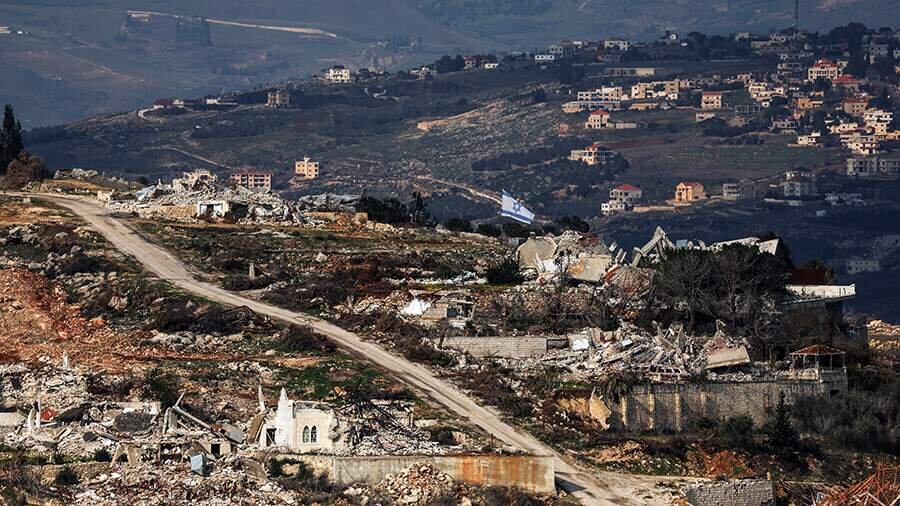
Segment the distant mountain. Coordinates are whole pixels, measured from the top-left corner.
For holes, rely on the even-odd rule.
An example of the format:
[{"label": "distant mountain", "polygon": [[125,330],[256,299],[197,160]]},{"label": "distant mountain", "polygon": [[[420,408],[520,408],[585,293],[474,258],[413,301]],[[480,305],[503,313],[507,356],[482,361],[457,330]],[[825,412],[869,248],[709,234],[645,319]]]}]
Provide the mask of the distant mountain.
[{"label": "distant mountain", "polygon": [[[0,24],[23,34],[0,35],[0,102],[14,103],[28,127],[69,122],[89,115],[134,109],[159,97],[200,95],[306,77],[336,62],[355,67],[375,66],[392,70],[432,60],[441,54],[539,48],[563,38],[597,39],[613,35],[645,39],[657,38],[663,31],[725,33],[740,30],[764,31],[792,24],[793,1],[783,0],[303,0],[0,0]],[[899,24],[900,12],[894,0],[801,0],[801,26],[819,30],[856,20],[874,27]]]}]

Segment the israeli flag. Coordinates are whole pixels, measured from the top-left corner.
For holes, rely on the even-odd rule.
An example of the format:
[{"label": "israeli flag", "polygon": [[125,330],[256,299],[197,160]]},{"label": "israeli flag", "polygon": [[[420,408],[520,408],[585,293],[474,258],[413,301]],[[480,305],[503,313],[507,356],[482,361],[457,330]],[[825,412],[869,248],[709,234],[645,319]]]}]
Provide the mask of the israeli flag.
[{"label": "israeli flag", "polygon": [[514,198],[504,190],[502,193],[502,199],[501,216],[508,217],[527,224],[532,224],[535,215],[520,202]]}]

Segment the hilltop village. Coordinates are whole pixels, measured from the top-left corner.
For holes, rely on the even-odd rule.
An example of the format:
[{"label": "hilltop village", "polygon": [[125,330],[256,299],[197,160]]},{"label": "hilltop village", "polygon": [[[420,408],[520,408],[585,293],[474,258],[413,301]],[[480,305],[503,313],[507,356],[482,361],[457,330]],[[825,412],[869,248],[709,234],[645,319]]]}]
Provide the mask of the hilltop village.
[{"label": "hilltop village", "polygon": [[[128,114],[22,133],[8,107],[1,152],[8,165],[0,180],[0,482],[4,499],[16,504],[229,503],[232,496],[251,504],[737,504],[889,504],[900,496],[898,366],[900,331],[896,292],[900,237],[891,225],[900,207],[900,125],[894,114],[900,68],[900,31],[850,25],[822,34],[791,30],[728,37],[667,33],[657,41],[566,41],[535,52],[449,57],[398,74],[333,65],[312,80],[199,99],[164,98]],[[90,140],[113,150],[65,165],[62,150]],[[289,150],[280,136],[305,131]]]}]

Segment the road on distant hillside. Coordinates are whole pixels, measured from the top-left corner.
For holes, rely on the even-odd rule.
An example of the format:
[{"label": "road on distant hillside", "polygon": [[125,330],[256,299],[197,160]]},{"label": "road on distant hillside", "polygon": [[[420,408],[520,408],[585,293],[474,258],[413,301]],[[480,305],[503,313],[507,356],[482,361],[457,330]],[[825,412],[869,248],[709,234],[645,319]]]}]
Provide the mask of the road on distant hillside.
[{"label": "road on distant hillside", "polygon": [[[208,23],[238,27],[277,31],[307,35],[313,35],[333,38],[337,38],[336,34],[315,28],[265,25],[237,22],[208,18],[201,18]],[[151,11],[127,11],[129,15],[159,16],[176,18],[177,19],[188,18],[189,16]]]},{"label": "road on distant hillside", "polygon": [[284,309],[236,294],[200,280],[173,254],[146,240],[127,224],[113,217],[98,203],[84,199],[51,195],[35,194],[31,197],[46,199],[72,211],[103,236],[117,249],[134,257],[150,272],[182,289],[212,301],[232,306],[246,306],[259,313],[284,322],[308,325],[334,342],[340,347],[375,364],[423,395],[438,403],[451,412],[511,446],[539,455],[549,455],[553,457],[558,484],[585,504],[594,505],[606,504],[621,505],[658,504],[652,500],[645,500],[660,478],[601,472],[595,474],[579,470],[560,454],[535,438],[502,421],[497,412],[479,405],[453,385],[439,378],[425,367],[394,355],[375,344],[364,340],[358,335],[345,330],[323,320]]}]

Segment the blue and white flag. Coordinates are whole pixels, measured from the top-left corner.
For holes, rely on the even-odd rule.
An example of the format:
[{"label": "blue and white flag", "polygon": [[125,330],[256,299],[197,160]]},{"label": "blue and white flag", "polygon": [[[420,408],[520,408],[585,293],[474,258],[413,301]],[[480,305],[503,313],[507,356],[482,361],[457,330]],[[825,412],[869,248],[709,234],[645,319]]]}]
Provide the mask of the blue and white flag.
[{"label": "blue and white flag", "polygon": [[520,202],[514,198],[504,190],[502,193],[502,199],[501,216],[508,217],[527,224],[531,224],[534,219],[534,213],[529,210]]}]

